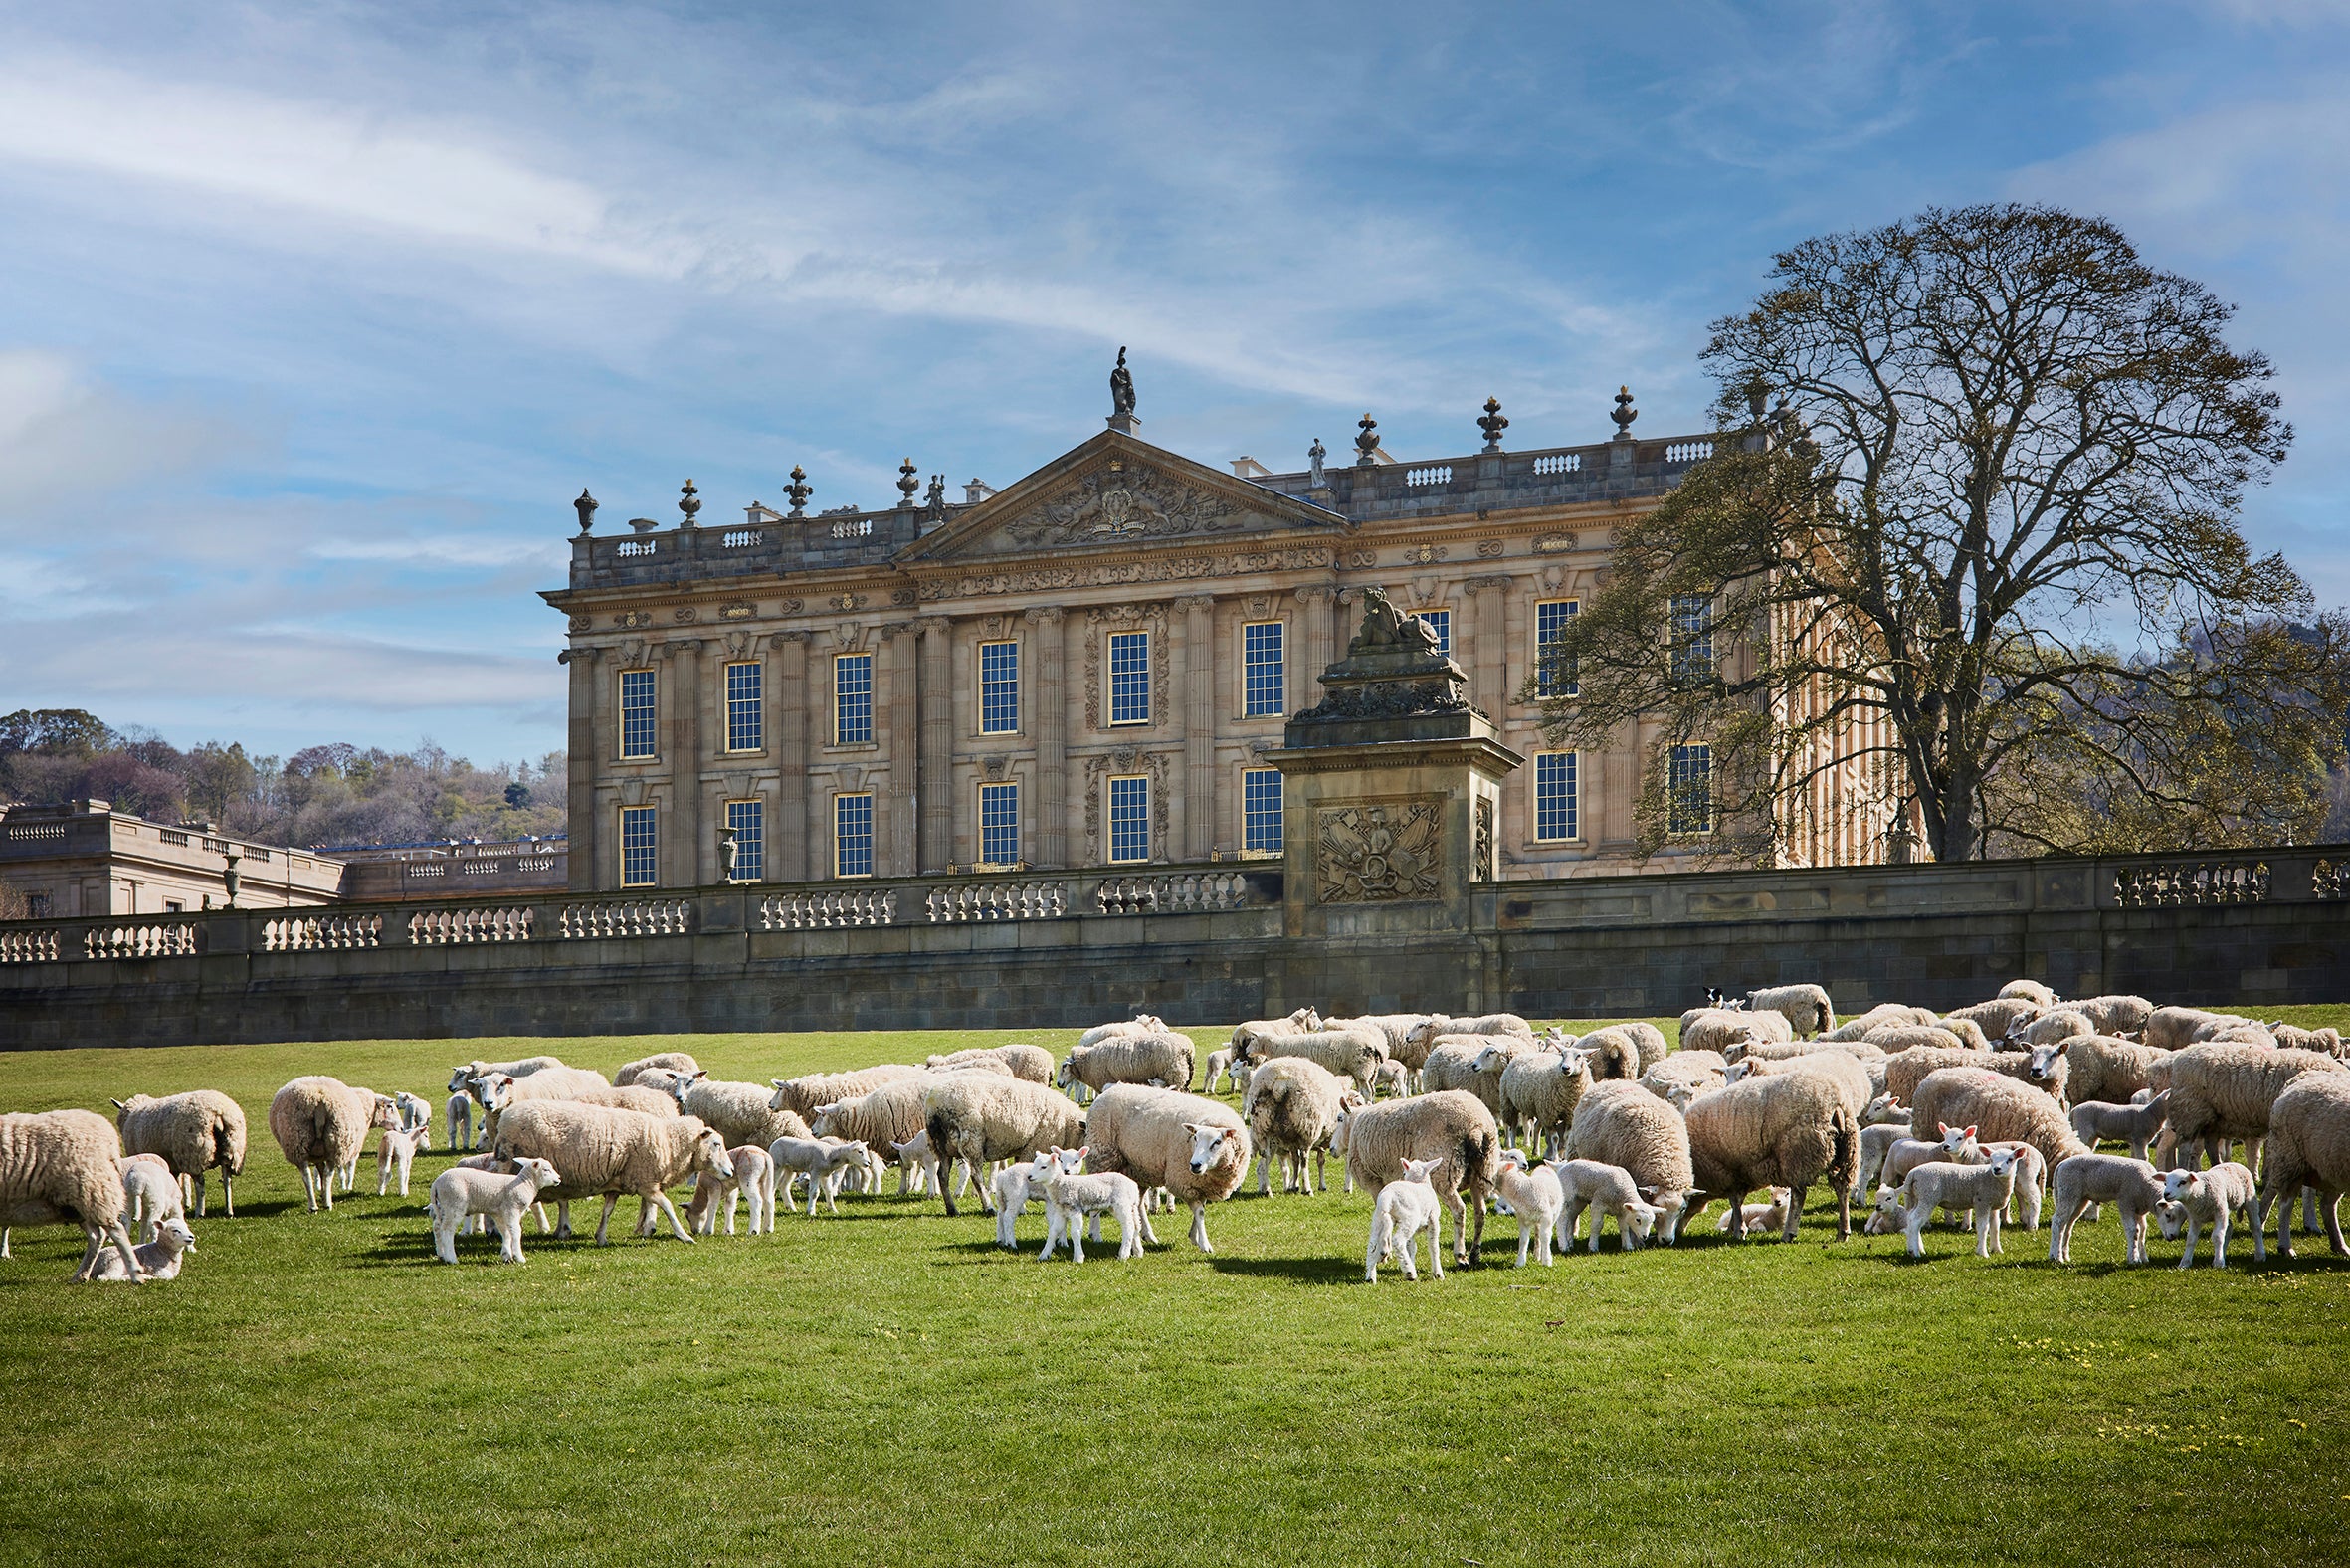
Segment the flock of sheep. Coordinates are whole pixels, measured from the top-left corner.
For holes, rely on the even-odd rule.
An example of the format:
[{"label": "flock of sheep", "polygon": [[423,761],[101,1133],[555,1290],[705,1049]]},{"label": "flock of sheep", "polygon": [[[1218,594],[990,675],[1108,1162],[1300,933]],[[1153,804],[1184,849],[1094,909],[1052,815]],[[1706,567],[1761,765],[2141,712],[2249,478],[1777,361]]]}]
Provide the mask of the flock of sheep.
[{"label": "flock of sheep", "polygon": [[[1457,1265],[1475,1258],[1489,1209],[1515,1218],[1520,1267],[1571,1249],[1587,1216],[1591,1251],[1612,1217],[1623,1249],[1675,1241],[1715,1199],[1728,1206],[1716,1228],[1737,1239],[1760,1227],[1794,1240],[1810,1188],[1825,1180],[1847,1238],[1856,1197],[1871,1193],[1866,1230],[1903,1233],[1914,1256],[1937,1210],[1972,1227],[1979,1255],[1999,1251],[2004,1221],[2036,1229],[2051,1190],[2050,1259],[2065,1263],[2074,1226],[2113,1205],[2133,1264],[2145,1262],[2150,1220],[2192,1257],[2205,1230],[2222,1267],[2232,1225],[2249,1219],[2257,1257],[2274,1207],[2279,1250],[2289,1258],[2293,1198],[2344,1254],[2335,1201],[2350,1181],[2350,1070],[2341,1036],[2114,995],[2064,1003],[2037,982],[2016,981],[1992,1000],[1946,1014],[1887,1004],[1840,1025],[1824,988],[1785,985],[1683,1014],[1676,1050],[1646,1022],[1539,1034],[1518,1016],[1388,1015],[1325,1021],[1312,1009],[1242,1025],[1202,1063],[1191,1040],[1150,1016],[1091,1029],[1063,1059],[1021,1043],[760,1084],[712,1079],[686,1053],[658,1053],[604,1075],[547,1057],[456,1067],[443,1109],[455,1163],[432,1181],[427,1208],[437,1257],[454,1264],[461,1234],[494,1228],[501,1258],[520,1263],[526,1216],[568,1237],[571,1201],[602,1197],[598,1246],[620,1197],[639,1199],[638,1236],[733,1234],[744,1204],[751,1235],[773,1232],[776,1207],[837,1210],[843,1191],[878,1193],[894,1165],[899,1195],[936,1195],[949,1215],[974,1191],[1006,1248],[1032,1201],[1045,1210],[1045,1257],[1065,1245],[1078,1262],[1106,1216],[1119,1229],[1119,1258],[1140,1257],[1155,1210],[1189,1207],[1192,1244],[1210,1252],[1205,1210],[1240,1190],[1255,1160],[1258,1192],[1328,1190],[1327,1159],[1375,1193],[1365,1278],[1393,1260],[1414,1279],[1419,1238],[1437,1278],[1445,1216]],[[89,1243],[76,1278],[135,1281],[176,1275],[217,1166],[227,1214],[248,1147],[244,1112],[225,1093],[117,1099],[114,1123],[83,1109],[0,1117],[0,1258],[11,1226],[78,1224]],[[290,1081],[272,1100],[269,1129],[318,1210],[352,1186],[369,1136],[377,1136],[378,1193],[408,1190],[412,1159],[431,1139],[432,1104],[311,1076]],[[668,1193],[689,1183],[693,1196],[682,1215]]]}]

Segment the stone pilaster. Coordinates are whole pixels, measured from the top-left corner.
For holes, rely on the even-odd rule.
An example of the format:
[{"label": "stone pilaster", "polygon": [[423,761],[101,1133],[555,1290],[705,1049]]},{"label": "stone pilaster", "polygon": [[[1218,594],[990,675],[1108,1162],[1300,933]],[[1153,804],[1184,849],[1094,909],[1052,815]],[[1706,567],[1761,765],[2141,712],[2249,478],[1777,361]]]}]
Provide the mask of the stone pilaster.
[{"label": "stone pilaster", "polygon": [[1286,679],[1284,710],[1292,713],[1313,704],[1317,677],[1332,661],[1333,608],[1337,590],[1329,585],[1313,585],[1297,589],[1294,596],[1299,608],[1300,649],[1296,677]]},{"label": "stone pilaster", "polygon": [[951,620],[930,615],[919,620],[920,656],[919,690],[918,795],[914,806],[918,820],[919,870],[925,874],[942,872],[952,859],[955,810],[952,783],[953,716]]},{"label": "stone pilaster", "polygon": [[1037,798],[1030,810],[1033,845],[1028,858],[1042,869],[1058,869],[1068,866],[1067,744],[1068,698],[1064,682],[1065,646],[1064,611],[1056,605],[1029,609],[1025,615],[1034,662],[1036,690],[1033,700],[1036,754],[1035,789]]},{"label": "stone pilaster", "polygon": [[1468,664],[1473,673],[1471,699],[1498,722],[1502,719],[1508,688],[1509,649],[1506,638],[1506,598],[1513,580],[1504,574],[1469,578],[1463,585],[1470,600]]},{"label": "stone pilaster", "polygon": [[876,813],[876,867],[880,875],[901,877],[915,875],[916,844],[915,801],[917,790],[917,673],[913,621],[900,621],[882,625],[884,671],[877,673],[887,680],[885,755],[888,759],[889,785],[885,796],[876,804],[885,804],[885,813]]},{"label": "stone pilaster", "polygon": [[768,846],[769,881],[798,882],[810,879],[812,824],[807,768],[809,749],[808,649],[812,634],[804,629],[777,633],[771,638],[773,679],[766,692],[766,731],[778,771],[778,801]]},{"label": "stone pilaster", "polygon": [[702,640],[689,638],[670,642],[665,648],[671,690],[665,763],[671,779],[671,797],[663,834],[660,883],[665,886],[694,886],[706,880],[702,865],[702,805],[703,720]]},{"label": "stone pilaster", "polygon": [[1214,596],[1196,594],[1177,601],[1184,618],[1184,667],[1183,719],[1186,772],[1183,799],[1182,858],[1195,863],[1207,860],[1214,844],[1216,780],[1214,745],[1217,688],[1215,677]]},{"label": "stone pilaster", "polygon": [[605,676],[600,648],[572,648],[557,656],[569,670],[569,718],[567,764],[568,887],[575,891],[590,891],[595,887],[599,831],[603,825],[596,803],[598,683]]}]

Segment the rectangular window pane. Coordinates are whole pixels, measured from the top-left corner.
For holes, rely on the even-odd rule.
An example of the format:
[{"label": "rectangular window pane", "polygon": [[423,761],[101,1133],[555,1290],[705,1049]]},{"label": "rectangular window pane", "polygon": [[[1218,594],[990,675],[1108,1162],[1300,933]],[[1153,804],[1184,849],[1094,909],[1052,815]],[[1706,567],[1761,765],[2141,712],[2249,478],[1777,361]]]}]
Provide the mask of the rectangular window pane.
[{"label": "rectangular window pane", "polygon": [[1149,632],[1112,633],[1109,638],[1110,724],[1147,724],[1150,720]]},{"label": "rectangular window pane", "polygon": [[657,809],[652,807],[622,808],[621,814],[622,885],[627,886],[653,885],[657,881]]},{"label": "rectangular window pane", "polygon": [[1418,613],[1421,620],[1427,624],[1436,636],[1438,654],[1450,656],[1450,628],[1451,618],[1449,610],[1425,610]]},{"label": "rectangular window pane", "polygon": [[870,743],[873,739],[873,656],[869,653],[839,655],[835,661],[835,701],[836,711],[835,744],[845,745]]},{"label": "rectangular window pane", "polygon": [[733,801],[727,803],[727,826],[733,830],[736,849],[735,881],[754,882],[763,879],[763,803],[756,801]]},{"label": "rectangular window pane", "polygon": [[1670,670],[1674,679],[1682,681],[1701,681],[1710,677],[1714,670],[1712,635],[1712,601],[1706,595],[1675,595],[1670,604],[1671,628]]},{"label": "rectangular window pane", "polygon": [[727,751],[755,751],[763,747],[763,666],[757,662],[728,664],[725,668],[727,711]]},{"label": "rectangular window pane", "polygon": [[1576,696],[1579,686],[1574,671],[1557,648],[1573,618],[1579,613],[1579,601],[1571,600],[1540,601],[1536,606],[1536,676],[1538,696]]},{"label": "rectangular window pane", "polygon": [[835,827],[836,877],[870,877],[873,873],[873,794],[841,794],[835,797]]},{"label": "rectangular window pane", "polygon": [[1668,767],[1668,831],[1677,834],[1703,834],[1713,830],[1710,788],[1710,749],[1707,744],[1671,746]]},{"label": "rectangular window pane", "polygon": [[1283,790],[1281,772],[1270,769],[1251,769],[1244,772],[1244,847],[1247,851],[1279,853],[1283,848]]},{"label": "rectangular window pane", "polygon": [[1019,645],[1015,642],[984,642],[980,646],[982,732],[988,734],[1013,733],[1019,729],[1018,665]]},{"label": "rectangular window pane", "polygon": [[1150,857],[1149,830],[1149,781],[1147,777],[1113,777],[1107,781],[1109,796],[1109,860],[1114,863],[1147,861]]},{"label": "rectangular window pane", "polygon": [[1249,623],[1244,629],[1245,717],[1279,715],[1285,711],[1284,624],[1279,622]]},{"label": "rectangular window pane", "polygon": [[648,670],[621,672],[620,677],[622,745],[621,754],[624,758],[648,758],[656,755],[656,716],[655,672]]},{"label": "rectangular window pane", "polygon": [[1538,753],[1535,759],[1535,838],[1539,841],[1572,840],[1578,836],[1578,754],[1571,752]]},{"label": "rectangular window pane", "polygon": [[980,788],[980,860],[983,865],[1008,866],[1019,862],[1019,787],[1016,782],[982,784]]}]

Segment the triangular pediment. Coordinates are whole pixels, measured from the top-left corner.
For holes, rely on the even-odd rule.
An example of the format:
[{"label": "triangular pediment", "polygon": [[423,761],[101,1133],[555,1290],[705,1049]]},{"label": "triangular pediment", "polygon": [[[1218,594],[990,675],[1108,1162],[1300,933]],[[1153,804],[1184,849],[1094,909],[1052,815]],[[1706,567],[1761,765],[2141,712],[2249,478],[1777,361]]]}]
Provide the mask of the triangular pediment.
[{"label": "triangular pediment", "polygon": [[1348,534],[1352,526],[1343,516],[1256,485],[1115,431],[1106,431],[955,517],[897,555],[899,564],[1067,555],[1077,550],[1133,550],[1158,545]]}]

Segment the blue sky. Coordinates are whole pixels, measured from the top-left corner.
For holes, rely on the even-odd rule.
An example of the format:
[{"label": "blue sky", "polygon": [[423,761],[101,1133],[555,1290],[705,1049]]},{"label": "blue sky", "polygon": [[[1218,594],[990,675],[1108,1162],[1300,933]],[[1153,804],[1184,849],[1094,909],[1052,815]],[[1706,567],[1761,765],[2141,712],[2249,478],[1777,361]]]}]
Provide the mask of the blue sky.
[{"label": "blue sky", "polygon": [[1650,436],[1702,428],[1705,323],[1753,297],[1776,247],[1944,203],[2037,198],[2114,217],[2157,264],[2200,278],[2242,306],[2237,339],[2269,352],[2299,442],[2246,516],[2256,541],[2289,554],[2329,605],[2350,602],[2350,302],[2339,283],[2350,234],[2350,4],[2113,4],[918,6],[83,4],[0,9],[0,707],[75,705],[187,742],[440,744],[487,760],[562,745],[561,622],[533,593],[562,581],[573,494],[592,487],[605,524],[673,511],[688,475],[719,519],[809,469],[817,507],[890,500],[896,463],[1002,485],[1099,429],[1113,349],[1130,344],[1145,437],[1195,457],[1296,467],[1316,435],[1340,450],[1366,408],[1401,459],[1471,451],[1478,403],[1498,394],[1521,447],[1604,439],[1614,387],[1632,383]]}]

